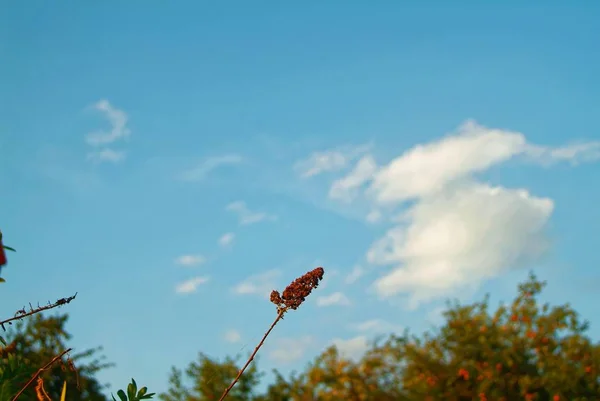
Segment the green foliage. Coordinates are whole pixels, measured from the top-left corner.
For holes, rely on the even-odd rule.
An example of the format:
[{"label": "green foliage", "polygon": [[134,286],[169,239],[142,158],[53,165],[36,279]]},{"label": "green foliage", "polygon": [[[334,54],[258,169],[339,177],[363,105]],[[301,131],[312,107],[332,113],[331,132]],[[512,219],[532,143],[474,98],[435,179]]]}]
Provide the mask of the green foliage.
[{"label": "green foliage", "polygon": [[[256,394],[255,386],[260,376],[255,365],[251,375],[243,385],[234,387],[236,400],[269,401],[436,401],[449,400],[510,401],[514,400],[563,401],[583,401],[600,400],[600,344],[592,342],[585,334],[588,326],[569,305],[553,306],[537,303],[545,284],[532,275],[519,286],[517,296],[510,305],[501,305],[495,310],[490,310],[488,299],[468,305],[450,304],[445,314],[446,322],[435,331],[419,336],[411,335],[407,332],[399,336],[392,335],[383,341],[374,341],[362,358],[356,361],[343,357],[335,347],[328,348],[313,360],[301,373],[285,378],[279,374],[264,394]],[[194,385],[188,390],[182,383],[182,372],[173,368],[168,392],[159,397],[164,401],[193,401],[216,400],[235,374],[236,367],[210,360],[201,354],[199,363],[191,364],[186,373]]]},{"label": "green foliage", "polygon": [[[127,392],[120,390],[117,391],[117,394],[120,400],[121,401],[138,401],[146,399],[151,399],[156,393],[147,393],[147,387],[142,387],[138,392],[136,381],[132,378],[130,383],[127,388]],[[111,394],[113,401],[117,401],[113,395]]]},{"label": "green foliage", "polygon": [[7,355],[2,355],[0,362],[0,401],[10,401],[20,389],[29,379],[35,370],[19,355],[17,355],[12,353]]},{"label": "green foliage", "polygon": [[[65,327],[68,320],[68,315],[45,316],[41,314],[30,316],[26,321],[19,321],[8,333],[8,340],[16,345],[16,353],[27,361],[35,370],[44,365],[59,353],[68,348],[67,343],[71,338]],[[76,368],[75,372],[61,364],[56,364],[41,375],[46,392],[54,400],[59,400],[64,381],[68,383],[69,401],[85,400],[98,401],[106,401],[106,397],[102,392],[104,387],[95,378],[95,373],[114,365],[104,362],[105,357],[97,354],[101,351],[101,346],[72,354],[70,358]],[[25,399],[35,399],[35,392],[34,388],[28,388],[20,398]]]},{"label": "green foliage", "polygon": [[494,313],[489,313],[487,300],[467,306],[456,305],[445,313],[448,322],[434,335],[425,336],[422,340],[413,338],[398,344],[405,357],[406,364],[401,382],[410,399],[451,399],[512,400],[516,399],[537,400],[600,400],[600,384],[598,372],[600,365],[600,345],[594,343],[584,334],[589,324],[580,321],[576,312],[568,305],[553,307],[538,304],[537,299],[545,284],[531,275],[528,281],[519,286],[519,294],[509,307],[501,305]]},{"label": "green foliage", "polygon": [[[160,399],[164,401],[199,401],[218,400],[227,386],[233,381],[241,367],[235,359],[227,358],[221,362],[202,353],[199,353],[197,361],[191,362],[185,371],[185,376],[191,384],[190,388],[183,384],[183,375],[181,371],[173,367],[169,379],[170,387],[167,392],[159,395]],[[229,394],[227,398],[228,401],[251,401],[256,400],[255,389],[259,382],[261,375],[254,363],[245,372]]]},{"label": "green foliage", "polygon": [[[45,317],[39,313],[28,317],[27,321],[19,320],[9,332],[7,338],[0,336],[0,401],[10,401],[23,389],[19,399],[24,401],[39,400],[32,386],[25,387],[35,376],[39,369],[55,359],[56,355],[61,355],[67,348],[65,344],[71,337],[64,327],[68,319],[67,315]],[[70,356],[68,366],[61,361],[52,365],[38,376],[46,393],[45,398],[64,401],[68,383],[77,388],[69,392],[69,401],[83,400],[102,401],[108,400],[101,392],[102,387],[94,377],[97,372],[113,365],[102,361],[103,356],[95,357],[102,347],[96,347]],[[127,393],[120,389],[117,393],[121,401],[137,401],[151,399],[156,393],[147,393],[147,387],[138,390],[136,382],[133,378],[127,389]],[[0,268],[6,263],[3,250],[15,251],[15,249],[2,244],[2,233],[0,232],[0,250],[2,258]],[[56,305],[63,305],[75,297],[58,301]],[[0,282],[6,281],[0,278]]]}]

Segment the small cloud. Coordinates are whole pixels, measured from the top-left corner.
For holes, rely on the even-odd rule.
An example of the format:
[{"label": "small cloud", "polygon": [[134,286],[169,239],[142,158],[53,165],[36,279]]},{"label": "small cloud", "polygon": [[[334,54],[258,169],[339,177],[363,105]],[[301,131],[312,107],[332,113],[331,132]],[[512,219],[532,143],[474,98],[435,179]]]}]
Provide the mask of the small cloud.
[{"label": "small cloud", "polygon": [[197,166],[180,174],[180,179],[184,181],[201,181],[212,171],[220,167],[228,165],[235,165],[240,163],[244,160],[241,156],[233,154],[226,155],[207,158]]},{"label": "small cloud", "polygon": [[380,211],[375,209],[369,212],[366,217],[366,221],[373,224],[378,222],[381,221],[382,217],[382,215]]},{"label": "small cloud", "polygon": [[109,148],[105,148],[101,150],[88,153],[87,160],[97,163],[106,162],[114,163],[118,163],[124,160],[127,154],[123,151],[116,151]]},{"label": "small cloud", "polygon": [[92,146],[98,146],[108,144],[127,137],[132,133],[127,127],[128,116],[125,112],[114,107],[106,100],[101,100],[92,106],[95,110],[102,112],[111,125],[110,131],[98,131],[90,133],[86,136],[86,142]]},{"label": "small cloud", "polygon": [[238,331],[234,330],[227,330],[229,331],[225,332],[224,337],[225,341],[231,343],[237,343],[241,341],[241,335]]},{"label": "small cloud", "polygon": [[404,326],[394,324],[381,319],[371,319],[354,325],[354,329],[361,332],[376,333],[386,333],[384,334],[393,333],[399,333],[404,330]]},{"label": "small cloud", "polygon": [[357,195],[359,188],[372,179],[372,178],[377,170],[377,166],[372,156],[371,155],[367,155],[360,159],[352,171],[346,176],[334,182],[330,188],[329,197],[332,199],[340,200],[348,202],[352,201]]},{"label": "small cloud", "polygon": [[86,142],[91,146],[96,148],[100,146],[104,146],[101,150],[89,152],[87,156],[87,160],[96,163],[108,162],[113,163],[117,163],[123,161],[127,154],[123,151],[117,151],[106,146],[116,141],[127,138],[132,133],[127,127],[128,116],[125,112],[114,107],[106,100],[101,100],[92,106],[93,109],[102,113],[109,122],[111,127],[109,131],[98,131],[90,133],[86,135]]},{"label": "small cloud", "polygon": [[189,267],[199,265],[205,263],[206,259],[201,255],[182,255],[175,260],[175,263],[179,265]]},{"label": "small cloud", "polygon": [[270,296],[271,291],[277,287],[277,280],[282,273],[278,270],[274,269],[266,272],[248,277],[247,279],[237,284],[233,289],[233,293],[240,295],[258,295],[267,298]]},{"label": "small cloud", "polygon": [[560,147],[553,148],[544,146],[530,145],[526,146],[526,156],[535,161],[543,165],[549,165],[563,161],[569,161],[572,165],[600,160],[600,144],[599,140],[594,142],[580,143],[576,143]]},{"label": "small cloud", "polygon": [[[336,278],[340,273],[339,270],[335,269],[329,268],[324,276],[324,277],[319,284],[319,292],[321,292],[327,288],[329,288],[328,287],[332,281],[332,279],[334,283]],[[328,265],[327,263],[323,263],[319,261],[315,261],[315,262],[309,264],[312,266],[321,266]]]},{"label": "small cloud", "polygon": [[177,285],[175,289],[177,293],[182,294],[186,294],[196,292],[197,288],[202,284],[206,283],[208,281],[208,277],[202,276],[198,276],[182,282]]},{"label": "small cloud", "polygon": [[446,312],[447,308],[448,307],[443,306],[439,306],[430,310],[427,314],[427,320],[431,323],[435,325],[439,325],[443,323],[445,320],[444,312]]},{"label": "small cloud", "polygon": [[302,178],[307,178],[315,176],[324,172],[340,170],[346,166],[348,162],[346,157],[341,152],[333,151],[329,151],[325,152],[314,152],[307,160],[299,162],[296,164],[295,168],[299,173]]},{"label": "small cloud", "polygon": [[219,238],[219,245],[223,247],[226,247],[231,246],[235,238],[235,234],[233,232],[229,232],[224,234]]},{"label": "small cloud", "polygon": [[368,347],[368,341],[366,336],[362,335],[347,339],[343,339],[337,338],[332,341],[338,350],[341,355],[346,358],[357,360],[367,351]]},{"label": "small cloud", "polygon": [[351,284],[355,282],[361,277],[363,276],[365,272],[363,268],[360,266],[355,266],[348,276],[346,277],[345,282],[347,284]]},{"label": "small cloud", "polygon": [[352,305],[350,301],[343,293],[339,292],[335,292],[327,296],[322,296],[317,298],[317,306],[323,307],[337,305],[343,306],[347,306]]},{"label": "small cloud", "polygon": [[230,211],[238,215],[240,225],[248,225],[257,223],[266,220],[274,221],[278,218],[276,216],[268,214],[264,212],[256,212],[249,210],[244,201],[237,201],[231,203],[227,205],[226,210]]},{"label": "small cloud", "polygon": [[305,356],[307,351],[314,343],[314,339],[308,335],[300,338],[280,338],[276,343],[276,348],[269,353],[269,358],[279,363],[290,363],[298,360]]},{"label": "small cloud", "polygon": [[294,170],[303,178],[309,178],[325,172],[337,171],[346,167],[348,163],[360,155],[366,152],[372,145],[361,145],[359,146],[348,146],[332,150],[317,152],[315,152],[306,159],[298,162],[294,165]]}]

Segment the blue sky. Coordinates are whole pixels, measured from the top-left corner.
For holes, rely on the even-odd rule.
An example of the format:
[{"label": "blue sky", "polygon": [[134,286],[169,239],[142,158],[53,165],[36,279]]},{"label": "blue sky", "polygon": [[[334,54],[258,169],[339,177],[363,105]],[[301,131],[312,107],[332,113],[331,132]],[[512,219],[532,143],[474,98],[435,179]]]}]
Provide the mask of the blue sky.
[{"label": "blue sky", "polygon": [[590,334],[597,340],[600,330],[593,305],[598,303],[598,254],[600,127],[597,116],[600,102],[598,5],[592,2],[539,6],[490,5],[382,2],[235,2],[210,5],[204,2],[6,2],[0,21],[0,220],[6,243],[19,249],[5,269],[0,312],[7,317],[29,302],[41,302],[80,293],[68,309],[76,349],[103,345],[108,359],[118,364],[99,377],[118,388],[132,377],[156,391],[165,391],[169,366],[185,366],[201,351],[217,357],[250,352],[276,314],[264,295],[274,287],[279,289],[317,264],[326,267],[326,281],[303,306],[275,329],[258,362],[263,370],[300,368],[326,346],[335,342],[349,355],[358,355],[372,336],[408,327],[419,332],[438,322],[440,309],[448,297],[471,301],[491,291],[492,301],[509,300],[530,269],[549,282],[544,298],[554,303],[571,302],[592,324]]}]

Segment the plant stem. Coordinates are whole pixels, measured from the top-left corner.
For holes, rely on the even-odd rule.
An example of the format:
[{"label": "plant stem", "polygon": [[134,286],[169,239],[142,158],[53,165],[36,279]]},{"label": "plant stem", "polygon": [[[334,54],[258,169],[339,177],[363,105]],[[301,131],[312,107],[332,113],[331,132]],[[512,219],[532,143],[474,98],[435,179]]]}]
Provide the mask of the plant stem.
[{"label": "plant stem", "polygon": [[38,370],[18,393],[13,397],[12,401],[16,401],[18,398],[24,391],[40,374],[53,365],[56,361],[61,359],[63,355],[64,355],[72,350],[72,348],[69,348],[57,355],[50,361],[45,365],[39,369]]},{"label": "plant stem", "polygon": [[236,377],[223,393],[219,400],[219,401],[223,401],[234,386],[238,381],[246,369],[253,360],[256,355],[258,351],[264,343],[266,339],[275,326],[282,318],[287,309],[284,308],[280,310],[276,318],[269,328],[265,333],[263,337],[252,353],[247,361],[243,367],[238,373]]}]

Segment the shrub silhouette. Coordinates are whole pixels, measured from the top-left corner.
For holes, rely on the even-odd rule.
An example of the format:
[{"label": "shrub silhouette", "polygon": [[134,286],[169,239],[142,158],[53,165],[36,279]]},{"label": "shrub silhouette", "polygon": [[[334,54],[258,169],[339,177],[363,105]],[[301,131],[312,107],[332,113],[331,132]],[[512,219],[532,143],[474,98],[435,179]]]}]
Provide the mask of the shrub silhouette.
[{"label": "shrub silhouette", "polygon": [[[6,326],[16,322],[16,329],[0,337],[0,401],[18,400],[64,401],[68,395],[68,400],[92,400],[103,401],[107,399],[100,391],[102,387],[93,376],[96,372],[111,365],[102,362],[102,358],[80,363],[79,362],[93,357],[101,348],[90,349],[72,356],[67,355],[73,350],[65,346],[64,341],[70,338],[64,327],[68,317],[65,315],[45,318],[41,313],[53,308],[66,305],[75,299],[76,295],[68,298],[60,298],[56,302],[34,308],[17,310],[13,317],[0,321],[0,328],[6,332]],[[154,393],[147,393],[146,386],[138,390],[136,382],[133,378],[126,391],[117,390],[120,401],[136,401],[153,398]],[[5,250],[16,251],[12,248],[5,246],[0,231],[0,271],[8,262]],[[29,319],[25,325],[23,319]],[[6,280],[0,278],[3,284]]]},{"label": "shrub silhouette", "polygon": [[[275,382],[270,385],[264,394],[258,394],[253,384],[261,374],[255,369],[244,387],[239,388],[235,399],[247,401],[391,401],[494,400],[585,401],[600,400],[600,346],[585,335],[588,326],[569,305],[554,306],[538,304],[538,298],[546,284],[531,274],[528,280],[519,285],[517,297],[509,304],[490,311],[487,297],[480,302],[464,305],[450,303],[444,315],[445,321],[436,331],[417,336],[408,332],[373,341],[364,355],[356,361],[345,357],[333,346],[326,349],[301,372],[292,374],[286,378],[277,372]],[[229,359],[220,364],[214,361],[212,370],[187,369],[187,377],[192,383],[191,389],[183,385],[181,371],[173,368],[169,391],[159,396],[165,401],[209,401],[213,395],[202,390],[215,376],[226,377],[236,370]]]}]

